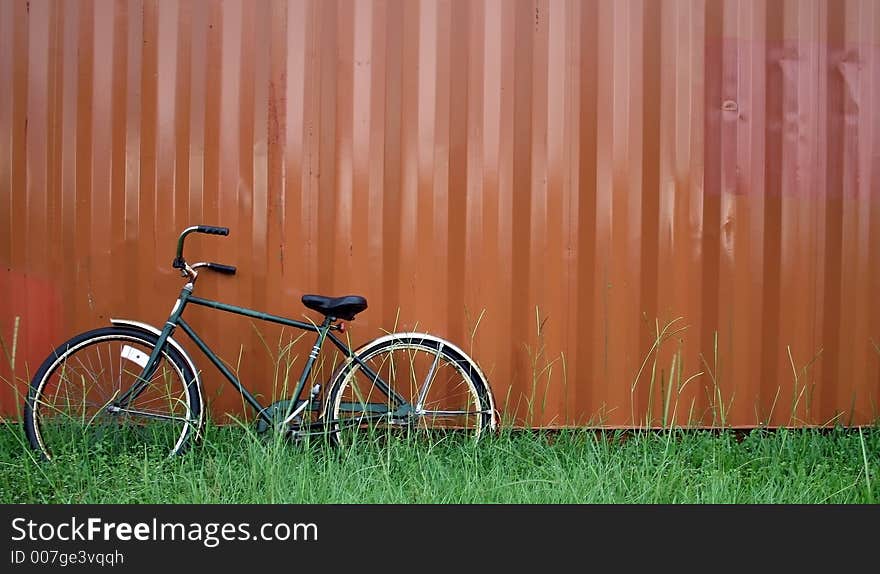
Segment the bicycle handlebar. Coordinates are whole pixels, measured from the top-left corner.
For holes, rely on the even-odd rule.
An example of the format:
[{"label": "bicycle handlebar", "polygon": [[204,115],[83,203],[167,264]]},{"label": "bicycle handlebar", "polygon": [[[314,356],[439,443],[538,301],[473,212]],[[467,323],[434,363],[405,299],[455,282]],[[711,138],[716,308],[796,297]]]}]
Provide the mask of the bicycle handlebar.
[{"label": "bicycle handlebar", "polygon": [[[215,235],[227,236],[229,233],[229,228],[225,227],[202,225],[197,225],[186,228],[179,237],[177,247],[176,256],[172,263],[172,268],[181,269],[183,274],[186,275],[187,264],[183,256],[184,242],[187,235],[194,232]],[[217,263],[205,263],[204,267],[226,274],[235,274],[236,270],[235,266],[230,266]]]},{"label": "bicycle handlebar", "polygon": [[232,275],[236,274],[236,267],[217,263],[210,262],[205,265],[206,268],[225,274]]},{"label": "bicycle handlebar", "polygon": [[229,228],[225,227],[210,226],[202,225],[196,226],[195,231],[202,233],[220,235],[225,236],[229,235]]}]

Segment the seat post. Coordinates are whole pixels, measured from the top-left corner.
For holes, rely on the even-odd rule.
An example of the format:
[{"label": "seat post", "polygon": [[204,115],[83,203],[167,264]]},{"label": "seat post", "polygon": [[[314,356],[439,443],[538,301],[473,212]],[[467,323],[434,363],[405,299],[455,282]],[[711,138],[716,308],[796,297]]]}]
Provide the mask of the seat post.
[{"label": "seat post", "polygon": [[335,318],[330,315],[325,315],[324,321],[317,329],[318,336],[313,346],[296,387],[292,397],[291,405],[295,405],[302,393],[321,348]]}]

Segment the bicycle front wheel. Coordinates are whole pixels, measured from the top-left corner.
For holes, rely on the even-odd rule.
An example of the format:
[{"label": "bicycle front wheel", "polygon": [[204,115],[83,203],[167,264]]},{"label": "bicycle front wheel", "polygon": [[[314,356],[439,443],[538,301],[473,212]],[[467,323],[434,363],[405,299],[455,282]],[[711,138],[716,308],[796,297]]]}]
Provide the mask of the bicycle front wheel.
[{"label": "bicycle front wheel", "polygon": [[63,456],[77,457],[102,453],[113,455],[136,449],[141,451],[145,448],[172,455],[182,452],[201,430],[202,408],[195,374],[181,354],[171,346],[166,346],[151,377],[129,401],[119,401],[137,382],[158,339],[153,333],[122,327],[107,327],[78,335],[62,345],[44,361],[33,379],[24,410],[25,431],[31,446],[47,459]]},{"label": "bicycle front wheel", "polygon": [[357,352],[357,359],[347,362],[335,376],[328,392],[325,420],[332,439],[338,444],[351,444],[361,436],[384,437],[391,433],[400,434],[416,431],[425,434],[443,435],[454,433],[478,437],[494,425],[494,416],[489,386],[477,368],[457,347],[439,338],[416,334],[396,334],[369,344]]}]

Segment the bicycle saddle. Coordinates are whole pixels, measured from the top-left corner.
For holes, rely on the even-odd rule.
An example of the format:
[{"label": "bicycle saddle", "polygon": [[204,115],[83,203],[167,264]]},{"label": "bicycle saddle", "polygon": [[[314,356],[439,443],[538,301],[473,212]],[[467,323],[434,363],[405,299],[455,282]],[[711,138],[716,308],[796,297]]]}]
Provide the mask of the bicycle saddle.
[{"label": "bicycle saddle", "polygon": [[361,312],[367,308],[367,302],[364,297],[353,295],[333,298],[324,296],[307,294],[302,296],[302,303],[308,308],[319,312],[325,315],[345,320],[353,320],[356,314]]}]

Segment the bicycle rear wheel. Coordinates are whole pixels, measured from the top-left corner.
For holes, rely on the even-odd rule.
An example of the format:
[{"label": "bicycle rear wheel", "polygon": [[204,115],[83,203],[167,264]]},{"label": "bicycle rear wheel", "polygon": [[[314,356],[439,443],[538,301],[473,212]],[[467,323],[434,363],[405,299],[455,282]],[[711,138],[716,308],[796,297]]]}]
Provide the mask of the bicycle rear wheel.
[{"label": "bicycle rear wheel", "polygon": [[199,434],[203,420],[200,396],[195,375],[179,352],[167,345],[161,354],[156,369],[143,389],[126,405],[118,404],[119,399],[136,382],[156,344],[157,337],[151,333],[123,327],[108,327],[87,332],[74,337],[62,345],[44,361],[34,377],[24,409],[25,431],[31,446],[49,460],[61,456],[81,456],[102,453],[113,455],[136,449],[154,449],[171,455],[183,452]]},{"label": "bicycle rear wheel", "polygon": [[478,437],[495,425],[491,390],[479,370],[457,347],[439,338],[418,334],[396,334],[375,341],[358,350],[358,361],[353,360],[343,365],[331,382],[324,417],[330,436],[336,444],[350,445],[360,437],[385,437],[391,434],[408,434],[414,431],[422,434],[441,435],[452,433]]}]

